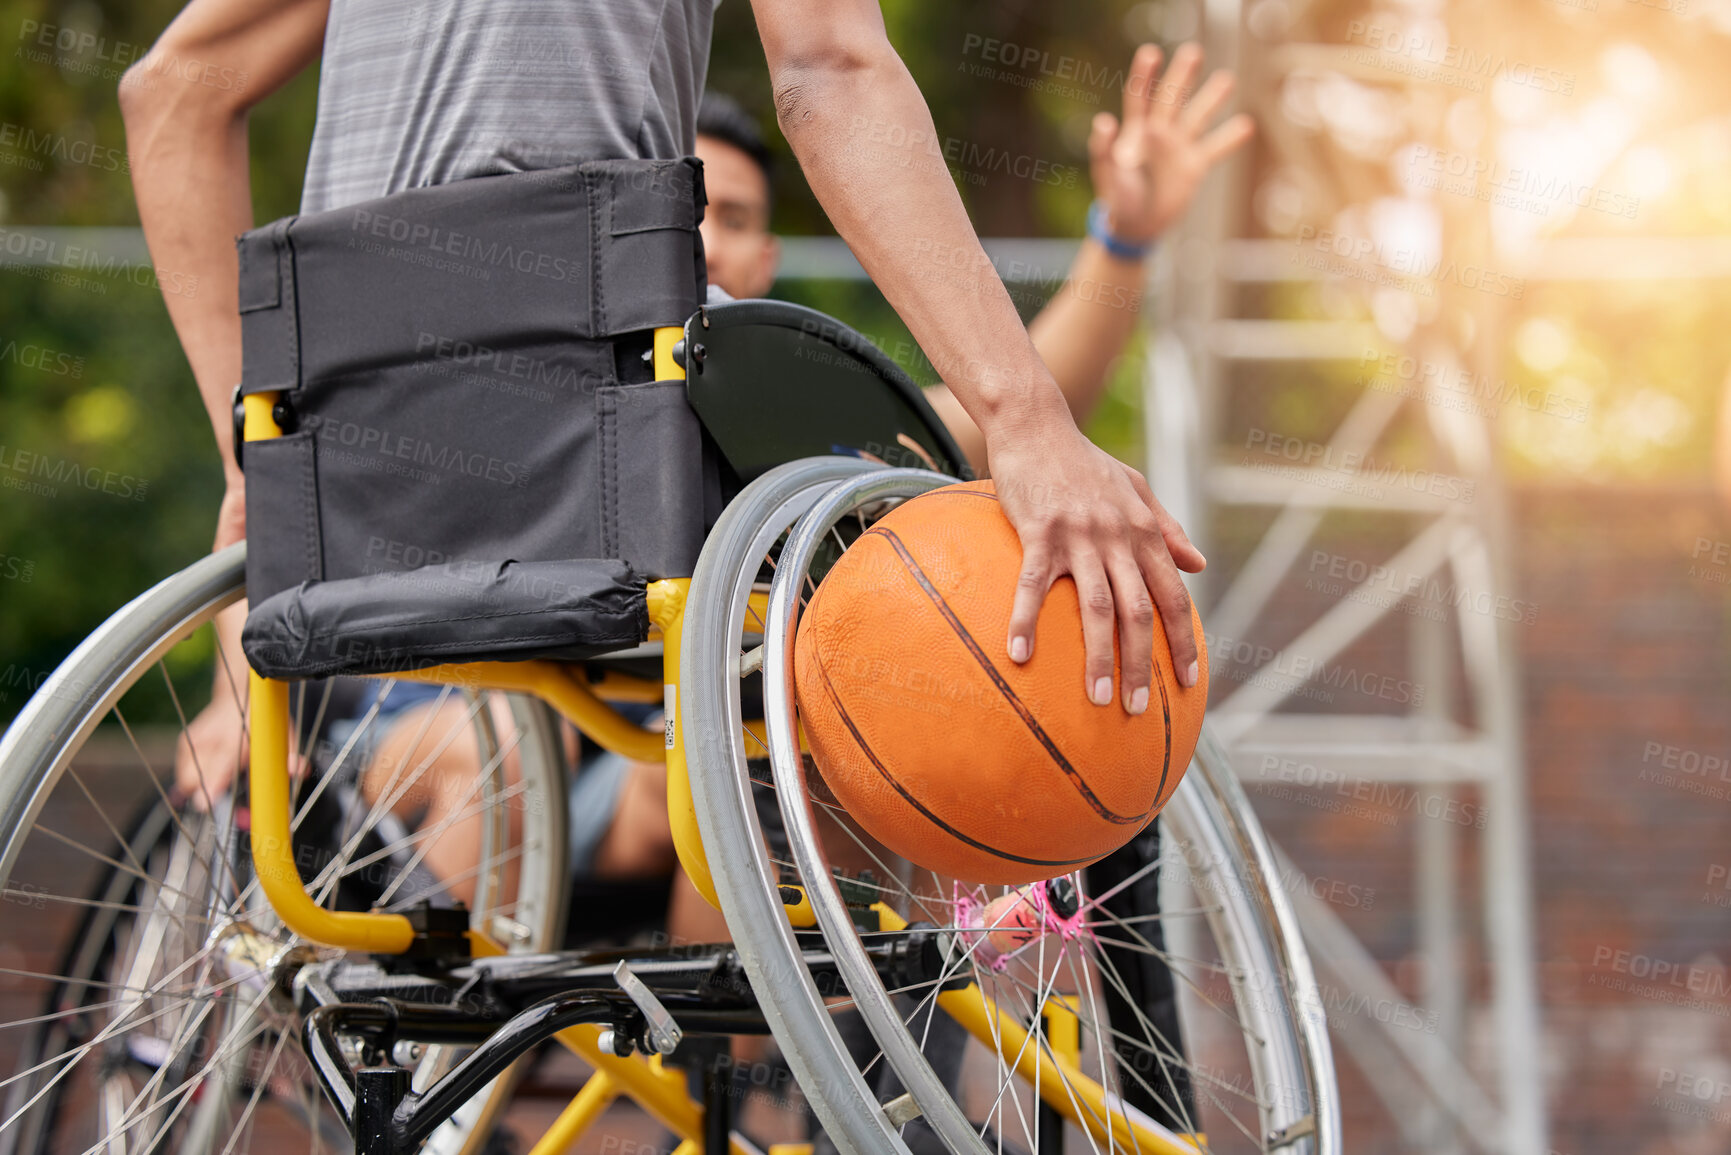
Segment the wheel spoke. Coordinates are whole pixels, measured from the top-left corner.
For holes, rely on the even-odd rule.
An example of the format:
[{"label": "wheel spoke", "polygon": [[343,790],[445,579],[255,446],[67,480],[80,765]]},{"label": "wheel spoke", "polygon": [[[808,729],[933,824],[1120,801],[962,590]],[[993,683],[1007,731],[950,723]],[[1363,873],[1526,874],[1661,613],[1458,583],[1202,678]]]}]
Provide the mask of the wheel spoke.
[{"label": "wheel spoke", "polygon": [[[867,854],[886,877],[895,879],[900,887],[903,894],[929,919],[935,924],[942,925],[948,920],[933,911],[926,901],[900,880],[899,874],[887,865],[882,858],[854,829],[851,821],[842,821],[837,823],[849,836],[856,845]],[[880,885],[875,887],[881,893],[891,893]]]},{"label": "wheel spoke", "polygon": [[[117,704],[111,712],[127,739],[132,749],[137,753],[145,772],[145,776],[151,783],[162,805],[181,836],[189,843],[197,842],[186,826],[182,818],[180,807],[175,804],[163,788],[131,727]],[[231,865],[225,859],[224,867],[236,892],[241,889],[238,880],[234,878]]]},{"label": "wheel spoke", "polygon": [[1197,968],[1221,974],[1229,974],[1229,968],[1224,964],[1205,962],[1201,960],[1178,957],[1144,942],[1131,942],[1099,935],[1096,941],[1114,947],[1129,950],[1155,958],[1169,966],[1176,962],[1184,962]]},{"label": "wheel spoke", "polygon": [[[10,1151],[238,1153],[267,1131],[277,1147],[284,1122],[305,1137],[283,1148],[326,1152],[347,1146],[308,1069],[296,1060],[296,1030],[264,1009],[271,989],[252,944],[234,939],[276,926],[248,868],[234,803],[247,788],[238,774],[221,790],[209,776],[215,765],[239,754],[193,732],[199,701],[180,672],[205,655],[177,648],[204,626],[240,592],[242,554],[236,551],[170,579],[111,619],[104,646],[82,647],[55,675],[80,689],[78,696],[41,700],[27,720],[42,754],[10,776],[43,800],[29,826],[10,832],[12,859],[28,867],[0,880],[0,897],[53,901],[79,939],[40,945],[66,960],[60,967],[0,966],[0,981],[17,980],[32,1002],[0,1029],[20,1058],[0,1074],[0,1148]],[[457,802],[411,833],[392,812],[454,742],[491,724],[481,694],[466,717],[449,712],[393,734],[432,754],[380,771],[382,807],[347,787],[370,740],[389,727],[378,708],[396,683],[384,685],[340,749],[321,744],[342,696],[328,679],[318,691],[293,687],[287,706],[291,745],[309,747],[318,774],[298,773],[303,752],[292,748],[291,826],[337,862],[326,883],[388,857],[386,907],[400,906],[423,884],[467,889],[485,878],[488,911],[510,911],[526,930],[519,949],[540,950],[565,909],[564,876],[548,858],[563,854],[563,841],[554,837],[564,800],[517,815],[515,805],[530,790],[550,797],[559,757],[554,729],[513,701],[520,732],[482,744],[482,773],[465,795],[461,780],[446,790]],[[150,806],[136,825],[117,808],[128,796],[111,784],[110,759],[81,756],[92,735],[112,734],[146,779],[135,788]],[[218,647],[214,683],[250,719],[246,671]],[[465,838],[478,813],[487,825],[479,855],[426,856],[440,836]],[[175,751],[198,782],[188,784],[196,809],[178,795],[171,760]],[[73,889],[64,895],[25,884],[48,866]],[[95,699],[109,707],[96,729],[76,714]],[[321,799],[336,815],[309,828]],[[448,718],[454,724],[440,742],[422,742]],[[153,727],[159,720],[170,737],[165,754]],[[270,953],[292,941],[286,934],[259,949]],[[88,891],[80,879],[100,875]]]},{"label": "wheel spoke", "polygon": [[[80,1045],[68,1055],[56,1056],[19,1071],[0,1082],[1,1088],[58,1062],[63,1064],[47,1086],[0,1124],[0,1131],[4,1131],[33,1103],[50,1089],[90,1051],[125,1028],[135,1028],[157,1020],[176,1008],[171,1006],[129,1022],[126,1017],[132,1012],[126,1011],[109,1023],[93,1038]],[[186,1001],[204,1001],[242,980],[230,979],[209,989],[199,988],[200,995]],[[176,977],[188,967],[201,960],[208,951],[203,949],[199,954],[187,959],[164,977],[163,982]],[[141,1007],[147,999],[160,996],[160,989],[152,988],[143,992],[133,1005]]]},{"label": "wheel spoke", "polygon": [[[1133,928],[1126,927],[1126,932],[1141,941],[1143,948],[1136,952],[1149,955],[1166,964],[1170,973],[1185,984],[1202,1003],[1217,1011],[1245,1030],[1248,1038],[1259,1045],[1264,1044],[1265,1040],[1251,1032],[1249,1027],[1220,1005],[1184,970],[1172,965],[1177,962],[1184,962],[1217,973],[1231,975],[1230,967],[1225,964],[1204,963],[1199,960],[1177,958],[1154,948]],[[1101,939],[1107,943],[1117,941]],[[1126,993],[1127,1001],[1133,1002]],[[1131,944],[1117,944],[1127,947]]]},{"label": "wheel spoke", "polygon": [[[1122,978],[1108,959],[1103,956],[1099,959],[1102,977],[1113,984],[1135,1014],[1146,1035],[1149,1048],[1160,1064],[1175,1104],[1182,1106],[1182,1098],[1171,1075],[1171,1068],[1175,1066],[1187,1071],[1193,1091],[1197,1086],[1197,1069],[1187,1062],[1171,1040],[1135,1005]],[[1236,1114],[1211,1092],[1205,1092],[1209,1101],[1253,1141],[1261,1142],[1237,1120]],[[1219,1010],[1250,1038],[1256,1037],[1248,1025],[1235,1018],[1198,993],[1204,1003]],[[1155,1100],[1164,1102],[1164,1096],[1158,1092],[1137,1072],[1131,1069],[1129,1073]],[[1114,1028],[1114,1035],[1136,1043],[1131,1037]],[[1260,1106],[1263,1102],[1252,1095],[1251,1100]]]},{"label": "wheel spoke", "polygon": [[[184,738],[199,781],[199,791],[205,802],[206,813],[214,814],[218,811],[206,784],[205,774],[192,738],[189,721],[164,659],[159,659],[156,664],[168,693],[180,726],[180,733]],[[239,784],[239,776],[235,775],[229,783],[231,810]],[[228,847],[224,846],[220,857],[225,862],[229,861]],[[243,734],[245,715],[243,710]]]},{"label": "wheel spoke", "polygon": [[1078,924],[1083,929],[1092,930],[1113,925],[1124,926],[1149,922],[1163,922],[1185,917],[1205,916],[1223,911],[1223,906],[1216,904],[1206,906],[1185,908],[1180,910],[1162,911],[1141,915],[1102,920],[1084,920]]},{"label": "wheel spoke", "polygon": [[329,768],[321,775],[308,797],[300,803],[291,820],[291,832],[297,832],[306,817],[330,784],[336,782],[350,755],[359,744],[369,728],[377,719],[386,700],[399,683],[394,680],[386,680],[385,684],[346,740]]},{"label": "wheel spoke", "polygon": [[[356,851],[369,832],[373,832],[408,791],[412,789],[462,731],[462,727],[454,725],[441,743],[415,766],[404,781],[398,782],[399,770],[394,770],[386,789],[382,789],[364,817],[356,824],[349,815],[345,815],[342,845],[306,889],[322,904],[329,901]],[[441,686],[438,697],[425,712],[408,750],[417,751],[450,695],[451,686]],[[471,707],[467,720],[472,722],[476,707]]]},{"label": "wheel spoke", "polygon": [[[148,1121],[152,1113],[175,1101],[175,1108],[143,1146],[148,1150],[154,1149],[192,1099],[191,1092],[200,1088],[215,1065],[227,1058],[230,1052],[238,1046],[245,1046],[269,1028],[263,1023],[245,1029],[244,1033],[233,1035],[216,1048],[211,1057],[199,1071],[189,1077],[179,1086],[151,1103],[148,1112],[131,1120],[131,1109],[118,1127],[110,1128],[109,1139]],[[134,1102],[134,1106],[159,1083],[173,1065],[163,1064]],[[243,1013],[249,1017],[269,994],[268,990],[259,993]],[[200,1023],[214,1004],[206,1004],[200,1015]],[[93,1155],[98,1148],[93,1148],[83,1155]]]},{"label": "wheel spoke", "polygon": [[[476,876],[481,872],[522,858],[526,849],[519,845],[461,872],[441,877],[440,881],[447,889],[453,884]],[[422,896],[413,896],[389,905],[380,904],[382,909],[393,912],[400,912],[409,908]],[[495,903],[490,906],[486,913],[499,914],[516,910],[517,903]],[[477,906],[475,914],[479,915],[483,912]]]},{"label": "wheel spoke", "polygon": [[[39,890],[16,890],[8,888],[2,892],[5,899],[22,903],[39,901],[82,908],[108,910],[132,914],[145,914],[158,913],[157,908],[112,901],[43,893]],[[216,924],[214,919],[181,914],[175,920],[183,925],[189,922],[208,927]]]},{"label": "wheel spoke", "polygon": [[36,831],[115,870],[136,878],[143,882],[154,885],[167,892],[192,901],[194,896],[170,887],[162,886],[161,881],[114,858],[87,846],[75,839],[43,825],[37,825]]},{"label": "wheel spoke", "polygon": [[[477,774],[460,802],[469,808],[455,809],[431,829],[424,828],[410,836],[409,842],[420,841],[419,845],[396,879],[381,895],[379,903],[386,903],[424,858],[429,849],[457,820],[488,810],[515,795],[508,791],[502,792],[499,796],[470,803],[471,799],[489,782],[492,774],[514,749],[521,736],[518,732]],[[443,880],[448,887],[450,880]]]},{"label": "wheel spoke", "polygon": [[[1015,1057],[1010,1061],[1002,1064],[1002,1074],[992,1110],[988,1112],[988,1119],[1004,1098],[1008,1087],[1014,1083],[1016,1071],[1029,1045],[1040,1032],[1038,1026],[1038,1008],[1050,994],[1049,988],[1040,992],[1034,1001],[1029,1016],[1029,1021],[1035,1025],[1026,1032]],[[1022,1124],[1024,1139],[1030,1135],[1027,1119],[1021,1108],[1019,1096],[1011,1096],[1011,1102],[1015,1104]],[[996,1042],[996,1050],[1001,1062],[1003,1054],[1002,1042],[1000,1037]],[[994,997],[994,1004],[999,1001]]]},{"label": "wheel spoke", "polygon": [[[402,777],[400,768],[393,768],[391,777],[359,823],[353,822],[351,815],[345,815],[344,844],[308,890],[316,888],[322,883],[329,889],[334,878],[345,868],[367,833],[375,829],[386,815],[393,813],[395,806],[419,781],[464,730],[464,726],[453,726],[430,753],[419,761],[406,777]],[[407,749],[412,752],[419,749],[450,696],[452,687],[443,685],[433,703],[424,709],[424,715]],[[471,706],[466,721],[472,722],[478,706]],[[328,892],[319,896],[321,901],[328,901]],[[362,767],[363,774],[370,768]]]},{"label": "wheel spoke", "polygon": [[284,1046],[292,1036],[287,1032],[281,1032],[269,1058],[256,1078],[254,1087],[240,1118],[235,1125],[228,1141],[223,1147],[221,1155],[232,1155],[237,1143],[244,1138],[250,1140],[253,1114],[262,1095],[281,1056]]}]

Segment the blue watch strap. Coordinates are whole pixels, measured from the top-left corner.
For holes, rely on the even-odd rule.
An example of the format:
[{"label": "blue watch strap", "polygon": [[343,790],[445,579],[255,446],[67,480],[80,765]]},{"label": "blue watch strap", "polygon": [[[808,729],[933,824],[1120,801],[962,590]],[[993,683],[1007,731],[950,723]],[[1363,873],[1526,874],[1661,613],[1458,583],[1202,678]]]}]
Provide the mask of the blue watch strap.
[{"label": "blue watch strap", "polygon": [[1144,259],[1155,246],[1154,240],[1139,243],[1127,241],[1115,236],[1110,232],[1105,205],[1099,200],[1095,200],[1090,207],[1087,220],[1087,234],[1103,246],[1111,256],[1124,260],[1133,261]]}]

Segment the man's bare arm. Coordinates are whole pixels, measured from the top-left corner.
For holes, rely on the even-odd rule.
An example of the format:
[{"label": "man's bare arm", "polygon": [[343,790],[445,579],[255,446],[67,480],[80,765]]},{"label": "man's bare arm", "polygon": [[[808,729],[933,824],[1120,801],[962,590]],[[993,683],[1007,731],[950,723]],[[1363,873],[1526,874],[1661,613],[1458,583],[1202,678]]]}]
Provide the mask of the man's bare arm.
[{"label": "man's bare arm", "polygon": [[1114,631],[1121,651],[1121,701],[1134,714],[1148,707],[1155,609],[1161,614],[1180,680],[1194,683],[1197,652],[1188,597],[1177,569],[1200,570],[1204,561],[1138,474],[1110,458],[1083,437],[979,244],[944,162],[928,107],[888,38],[875,0],[753,0],[783,131],[831,220],[985,436],[1004,510],[1020,536],[1025,554],[1006,646],[1014,662],[1031,657],[1039,608],[1054,580],[1069,575],[1078,588],[1086,653],[1085,692],[1099,706],[1113,700]]},{"label": "man's bare arm", "polygon": [[[1135,329],[1147,275],[1144,261],[1115,258],[1093,239],[1086,237],[1059,290],[1028,325],[1029,337],[1057,383],[1074,421],[1080,426],[1087,422],[1106,390],[1109,373]],[[984,434],[945,384],[927,387],[926,397],[951,433],[977,474],[986,477],[992,470]]]},{"label": "man's bare arm", "polygon": [[[238,311],[238,263],[233,239],[253,226],[247,147],[248,111],[316,58],[321,47],[329,0],[191,0],[143,59],[127,70],[119,92],[136,200],[153,264],[166,275],[160,282],[188,290],[163,296],[210,418],[227,482],[213,548],[229,546],[245,537],[244,480],[233,459],[230,397],[241,371],[241,332]],[[184,733],[176,757],[176,788],[200,808],[228,789],[245,754],[241,707],[246,667],[239,641],[246,610],[244,603],[225,610],[216,618],[219,652],[212,699]]]},{"label": "man's bare arm", "polygon": [[247,115],[251,108],[315,60],[321,47],[329,0],[191,0],[143,59],[126,71],[119,92],[136,200],[153,263],[189,291],[163,295],[210,417],[228,482],[215,545],[220,548],[244,537],[243,480],[231,454],[230,393],[240,377],[241,357],[235,237],[253,226],[248,164]]}]

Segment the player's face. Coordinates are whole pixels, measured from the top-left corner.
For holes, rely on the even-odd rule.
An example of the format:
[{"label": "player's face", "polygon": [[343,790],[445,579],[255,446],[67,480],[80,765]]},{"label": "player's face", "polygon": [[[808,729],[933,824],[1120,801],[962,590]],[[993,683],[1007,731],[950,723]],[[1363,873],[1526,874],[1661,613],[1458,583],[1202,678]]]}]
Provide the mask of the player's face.
[{"label": "player's face", "polygon": [[780,247],[768,228],[769,186],[761,170],[745,152],[714,138],[700,135],[696,139],[696,153],[704,165],[704,182],[709,202],[701,228],[707,261],[709,281],[736,298],[765,296],[774,281]]}]

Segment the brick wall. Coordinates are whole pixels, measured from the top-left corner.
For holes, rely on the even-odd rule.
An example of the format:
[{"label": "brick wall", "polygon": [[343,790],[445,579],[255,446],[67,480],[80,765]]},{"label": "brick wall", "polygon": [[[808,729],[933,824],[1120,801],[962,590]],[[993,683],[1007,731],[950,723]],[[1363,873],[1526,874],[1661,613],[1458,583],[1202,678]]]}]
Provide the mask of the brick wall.
[{"label": "brick wall", "polygon": [[[1521,663],[1539,971],[1553,1149],[1561,1154],[1716,1151],[1731,1150],[1731,975],[1721,965],[1731,957],[1731,526],[1705,488],[1545,488],[1522,489],[1514,494],[1516,596],[1536,607],[1530,623],[1512,626]],[[1412,898],[1414,814],[1384,805],[1347,815],[1320,809],[1328,794],[1276,786],[1252,791],[1269,830],[1310,874],[1330,880],[1330,903],[1416,1004],[1420,992]],[[1464,953],[1475,1005],[1465,1028],[1470,1063],[1483,1079],[1495,1066],[1493,1028],[1486,1013],[1477,832],[1471,820],[1459,823]],[[1405,1150],[1386,1110],[1372,1099],[1351,1058],[1342,1058],[1352,1151]],[[1335,663],[1353,669],[1405,678],[1409,620],[1380,624]],[[1304,584],[1301,564],[1289,578],[1259,633],[1278,647],[1325,607]],[[1351,557],[1385,558],[1396,543],[1362,522],[1318,538],[1317,548]],[[1402,708],[1362,692],[1293,703],[1301,710],[1375,712]],[[1257,526],[1246,524],[1241,542],[1227,542],[1227,562],[1254,541]],[[1427,1029],[1422,1007],[1411,1029]]]}]

